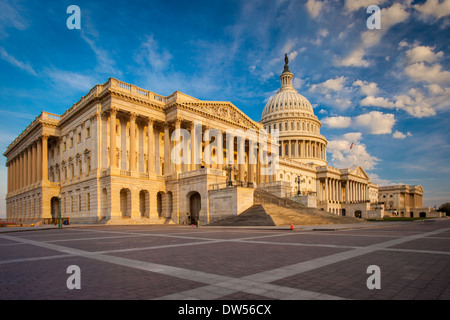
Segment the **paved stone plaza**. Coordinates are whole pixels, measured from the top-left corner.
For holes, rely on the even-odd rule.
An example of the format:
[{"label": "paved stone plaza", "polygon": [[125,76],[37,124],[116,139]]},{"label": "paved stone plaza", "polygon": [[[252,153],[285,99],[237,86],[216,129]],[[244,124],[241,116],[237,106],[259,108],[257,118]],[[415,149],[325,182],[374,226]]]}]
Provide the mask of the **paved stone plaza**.
[{"label": "paved stone plaza", "polygon": [[[11,228],[0,228],[0,300],[15,299],[166,299],[234,300],[343,299],[450,299],[450,218],[428,221],[359,224],[351,226],[300,226],[294,230],[266,228],[227,228],[171,226],[72,226],[61,229],[38,229],[16,232]],[[366,271],[370,265],[379,266],[381,289],[367,289],[367,279],[372,275]],[[66,270],[71,265],[79,266],[81,289],[67,289],[67,279],[73,275]]]}]

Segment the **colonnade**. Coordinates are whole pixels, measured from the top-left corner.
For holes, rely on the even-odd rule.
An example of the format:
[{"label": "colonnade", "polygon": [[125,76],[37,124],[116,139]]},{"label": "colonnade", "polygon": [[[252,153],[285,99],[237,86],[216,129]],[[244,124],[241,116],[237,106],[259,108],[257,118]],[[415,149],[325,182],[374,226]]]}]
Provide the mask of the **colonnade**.
[{"label": "colonnade", "polygon": [[7,162],[8,172],[8,179],[7,183],[8,189],[8,193],[16,192],[33,186],[42,181],[48,181],[48,135],[43,134],[33,142],[26,146],[13,158]]},{"label": "colonnade", "polygon": [[[139,116],[135,113],[121,112],[118,108],[112,107],[109,111],[109,163],[112,168],[121,168],[116,153],[117,135],[116,131],[117,119],[130,127],[129,143],[122,143],[122,147],[127,148],[126,153],[130,155],[126,171],[136,171],[136,148],[143,150],[142,145],[145,139],[140,139],[138,147],[136,147],[136,137],[134,133],[137,125],[137,117],[142,126],[147,126],[147,173],[154,174],[170,175],[175,172],[180,173],[199,169],[205,167],[222,170],[229,164],[235,165],[237,173],[236,180],[241,182],[262,183],[276,181],[276,170],[265,175],[262,169],[267,166],[268,160],[272,153],[270,140],[265,145],[258,142],[256,133],[251,136],[238,133],[232,134],[227,130],[220,130],[212,127],[210,123],[205,124],[192,120],[178,118],[170,122],[162,122],[146,116]],[[177,162],[172,159],[172,148],[181,142],[185,143],[181,157],[183,161]],[[159,141],[155,139],[161,131],[163,135],[163,153],[159,149]],[[189,133],[188,140],[181,136],[182,129]],[[172,135],[175,131],[174,141],[172,141]],[[276,149],[273,156],[277,156]]]},{"label": "colonnade", "polygon": [[318,186],[318,199],[321,201],[330,201],[338,203],[345,202],[345,203],[360,202],[364,202],[369,200],[368,184],[357,181],[351,180],[342,180],[334,178],[328,177],[320,181],[319,179]]},{"label": "colonnade", "polygon": [[326,161],[326,145],[320,142],[311,140],[294,140],[291,139],[287,140],[280,140],[280,156],[292,157],[297,158],[315,158],[320,159]]}]

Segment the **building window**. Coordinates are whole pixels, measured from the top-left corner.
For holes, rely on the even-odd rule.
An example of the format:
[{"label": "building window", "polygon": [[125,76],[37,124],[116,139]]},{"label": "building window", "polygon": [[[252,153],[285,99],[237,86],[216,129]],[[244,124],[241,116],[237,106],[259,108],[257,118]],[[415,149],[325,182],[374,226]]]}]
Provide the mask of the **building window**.
[{"label": "building window", "polygon": [[73,144],[74,140],[72,136],[70,139],[70,147],[73,147]]},{"label": "building window", "polygon": [[78,135],[78,143],[82,142],[81,141],[81,132],[79,132]]},{"label": "building window", "polygon": [[90,127],[86,128],[86,137],[89,138],[90,136]]}]

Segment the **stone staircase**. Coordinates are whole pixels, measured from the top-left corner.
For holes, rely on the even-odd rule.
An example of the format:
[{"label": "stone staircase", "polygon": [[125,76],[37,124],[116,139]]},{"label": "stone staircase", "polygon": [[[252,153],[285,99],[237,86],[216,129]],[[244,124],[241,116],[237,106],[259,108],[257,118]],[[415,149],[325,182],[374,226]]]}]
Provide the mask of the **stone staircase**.
[{"label": "stone staircase", "polygon": [[333,224],[348,224],[365,222],[366,220],[349,217],[338,216],[318,209],[306,207],[288,198],[281,198],[263,190],[257,188],[254,192],[254,205],[249,208],[237,216],[225,218],[214,222],[208,225],[215,226],[288,226],[292,223],[295,225],[310,225]]},{"label": "stone staircase", "polygon": [[211,223],[208,225],[213,226],[274,226],[276,225],[272,218],[267,214],[263,205],[259,204],[255,204],[237,216],[225,218]]}]

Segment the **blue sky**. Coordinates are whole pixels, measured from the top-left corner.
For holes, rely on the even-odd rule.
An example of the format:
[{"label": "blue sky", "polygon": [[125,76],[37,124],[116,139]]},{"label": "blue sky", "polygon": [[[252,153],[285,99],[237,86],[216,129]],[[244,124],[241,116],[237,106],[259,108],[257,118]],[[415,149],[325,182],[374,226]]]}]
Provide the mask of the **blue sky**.
[{"label": "blue sky", "polygon": [[[328,0],[166,1],[34,1],[0,0],[0,148],[2,155],[9,144],[42,110],[61,114],[94,86],[113,77],[166,96],[177,90],[201,99],[230,101],[254,120],[259,121],[264,105],[280,86],[279,77],[284,65],[284,53],[288,53],[295,86],[313,105],[315,113],[322,122],[321,132],[328,140],[328,163],[339,168],[352,166],[352,154],[348,146],[354,141],[356,163],[363,166],[373,181],[380,184],[421,184],[425,190],[424,204],[434,206],[450,200],[450,168],[448,164],[450,153],[450,136],[447,129],[450,112],[450,0],[404,1],[371,0],[347,1]],[[369,16],[365,11],[369,5],[378,5],[381,10],[381,30],[369,30],[365,24]],[[81,8],[81,30],[68,30],[66,8],[74,4]],[[6,177],[5,157],[0,156],[0,216],[5,213]]]}]

